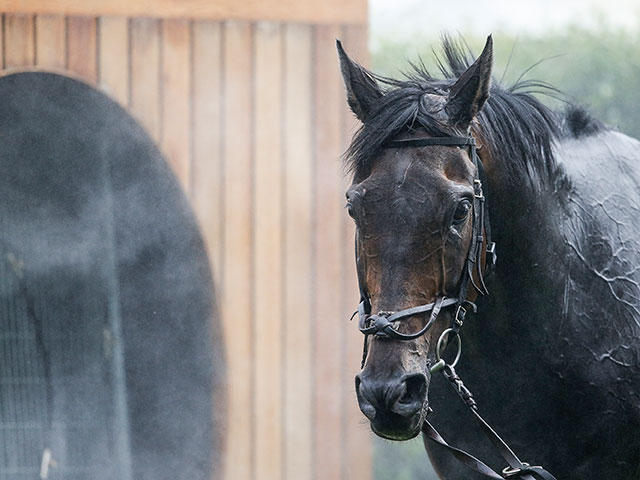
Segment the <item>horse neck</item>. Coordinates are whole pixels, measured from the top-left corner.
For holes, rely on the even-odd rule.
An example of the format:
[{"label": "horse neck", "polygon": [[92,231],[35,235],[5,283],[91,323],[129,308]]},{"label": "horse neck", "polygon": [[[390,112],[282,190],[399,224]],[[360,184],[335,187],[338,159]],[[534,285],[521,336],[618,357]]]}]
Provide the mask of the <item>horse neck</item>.
[{"label": "horse neck", "polygon": [[553,309],[562,302],[566,254],[566,246],[558,231],[558,226],[561,222],[562,209],[557,196],[552,188],[533,184],[526,178],[513,178],[503,162],[509,160],[488,158],[482,159],[486,169],[487,183],[486,194],[488,199],[490,220],[493,238],[497,246],[498,260],[495,273],[489,280],[490,295],[486,302],[487,308],[481,308],[481,314],[491,325],[491,334],[512,337],[517,332],[518,342],[532,340],[539,346],[544,339],[539,335],[554,331],[554,323],[560,321],[561,313]]}]

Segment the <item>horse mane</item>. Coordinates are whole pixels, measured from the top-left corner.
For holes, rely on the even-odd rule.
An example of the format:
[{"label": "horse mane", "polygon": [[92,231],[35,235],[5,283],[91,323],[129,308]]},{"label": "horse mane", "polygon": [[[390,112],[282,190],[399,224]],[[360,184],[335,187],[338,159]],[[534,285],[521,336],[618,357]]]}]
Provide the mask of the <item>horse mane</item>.
[{"label": "horse mane", "polygon": [[[579,137],[594,134],[607,128],[603,123],[595,119],[583,108],[564,99],[560,91],[545,82],[518,79],[513,85],[505,86],[493,79],[490,96],[477,118],[477,132],[492,157],[503,159],[508,175],[515,179],[527,179],[536,184],[545,184],[555,176],[556,166],[552,146],[556,140],[569,137]],[[455,129],[436,118],[433,106],[424,100],[426,94],[446,95],[451,85],[473,62],[473,57],[468,47],[445,36],[441,45],[443,56],[435,56],[442,78],[432,75],[422,62],[411,64],[412,70],[405,74],[405,80],[392,79],[367,72],[378,82],[384,93],[372,110],[368,119],[356,133],[344,157],[348,170],[355,173],[367,167],[368,163],[387,142],[404,133],[420,128],[432,136],[462,135],[466,133]],[[557,112],[546,106],[536,97],[535,93],[549,95],[561,99],[567,106],[564,112]]]}]

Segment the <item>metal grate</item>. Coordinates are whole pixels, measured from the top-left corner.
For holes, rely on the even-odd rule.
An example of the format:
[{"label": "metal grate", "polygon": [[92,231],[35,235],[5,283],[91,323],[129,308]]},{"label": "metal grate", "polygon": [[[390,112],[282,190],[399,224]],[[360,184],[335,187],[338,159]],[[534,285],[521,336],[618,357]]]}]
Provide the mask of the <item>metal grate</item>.
[{"label": "metal grate", "polygon": [[[108,227],[98,222],[96,231],[82,233],[93,236],[90,249],[78,257],[78,245],[70,240],[67,252],[56,251],[56,261],[49,263],[51,252],[24,251],[25,243],[0,246],[0,468],[0,480],[36,479],[40,474],[43,453],[46,447],[52,450],[52,460],[47,477],[51,479],[121,479],[121,466],[127,459],[118,458],[114,439],[126,421],[117,411],[114,380],[122,366],[115,364],[115,340],[119,335],[113,328],[113,280],[109,278],[115,272],[110,264]],[[44,232],[27,230],[38,225],[24,222],[20,227],[11,224],[12,232],[29,238]]]}]

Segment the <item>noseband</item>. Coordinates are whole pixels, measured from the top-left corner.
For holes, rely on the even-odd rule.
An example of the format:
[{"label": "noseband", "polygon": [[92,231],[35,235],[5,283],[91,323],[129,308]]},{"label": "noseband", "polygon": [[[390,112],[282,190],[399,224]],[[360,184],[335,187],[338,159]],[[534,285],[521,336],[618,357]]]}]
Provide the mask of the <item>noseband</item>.
[{"label": "noseband", "polygon": [[[464,321],[467,308],[471,307],[475,313],[476,305],[467,300],[467,291],[470,283],[480,295],[488,294],[483,277],[496,263],[495,243],[491,242],[490,229],[486,199],[483,192],[484,171],[476,149],[475,139],[470,136],[453,136],[448,137],[421,138],[391,141],[384,148],[405,148],[439,146],[468,147],[471,160],[476,168],[474,180],[474,193],[471,243],[467,255],[461,278],[458,285],[457,295],[440,297],[431,303],[409,308],[396,312],[381,312],[371,315],[371,302],[364,283],[364,273],[358,265],[358,278],[360,297],[357,313],[359,317],[359,329],[365,336],[365,342],[362,363],[363,368],[366,359],[369,335],[404,341],[415,339],[425,334],[435,322],[442,309],[452,307],[456,308],[448,334],[457,334]],[[407,334],[399,332],[394,324],[416,315],[430,312],[429,319],[419,331]],[[482,247],[484,243],[484,235],[486,235],[488,261],[484,273],[482,267]],[[474,269],[478,283],[474,279]]]}]

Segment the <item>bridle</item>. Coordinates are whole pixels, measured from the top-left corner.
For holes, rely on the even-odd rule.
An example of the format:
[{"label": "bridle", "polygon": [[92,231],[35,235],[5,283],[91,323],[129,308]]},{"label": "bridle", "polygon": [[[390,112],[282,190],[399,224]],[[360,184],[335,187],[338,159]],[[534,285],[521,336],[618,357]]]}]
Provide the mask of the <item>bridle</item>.
[{"label": "bridle", "polygon": [[[484,170],[476,150],[476,140],[471,136],[452,136],[450,137],[418,138],[392,141],[385,145],[386,148],[404,148],[437,146],[468,147],[470,158],[475,167],[474,194],[472,213],[472,234],[471,241],[458,287],[457,295],[440,297],[431,303],[409,308],[396,312],[380,312],[372,315],[370,298],[366,290],[361,266],[358,264],[358,279],[360,294],[360,301],[357,312],[359,317],[359,329],[365,336],[365,342],[362,361],[362,368],[366,360],[369,335],[407,341],[418,338],[426,333],[436,321],[441,310],[455,306],[455,312],[450,326],[446,331],[447,335],[457,335],[463,323],[468,307],[477,312],[477,306],[467,299],[467,291],[470,283],[481,296],[488,293],[483,277],[494,267],[496,260],[495,243],[491,241],[491,234],[486,199],[483,192]],[[400,332],[394,327],[394,323],[427,312],[431,312],[428,320],[420,330],[414,333],[406,334]],[[483,270],[482,248],[486,238],[486,253],[488,260]],[[439,360],[431,369],[436,369],[444,364]],[[478,281],[474,280],[474,271]]]},{"label": "bridle", "polygon": [[[532,466],[520,460],[513,451],[480,415],[475,400],[454,369],[461,352],[461,340],[459,334],[469,307],[476,314],[477,306],[467,298],[469,283],[479,295],[489,295],[483,278],[494,268],[497,257],[495,243],[491,241],[491,232],[486,198],[483,191],[485,177],[482,162],[477,153],[475,139],[470,135],[396,140],[388,143],[383,148],[405,148],[438,146],[459,147],[468,147],[470,158],[475,167],[474,188],[474,198],[472,210],[472,236],[456,296],[441,296],[433,302],[395,312],[386,311],[371,315],[371,302],[365,286],[362,264],[357,261],[357,270],[360,298],[357,312],[359,329],[365,336],[361,369],[365,366],[369,335],[395,340],[406,341],[418,338],[426,333],[435,323],[442,309],[456,308],[450,326],[444,330],[437,342],[436,361],[429,369],[431,373],[441,371],[479,423],[482,430],[509,465],[499,473],[468,453],[447,443],[428,420],[424,420],[422,431],[424,437],[442,446],[467,467],[485,477],[497,480],[512,479],[533,480],[537,478],[545,480],[556,480],[554,476],[540,466]],[[393,324],[416,315],[430,312],[428,320],[419,331],[412,333],[401,333]],[[441,358],[440,351],[443,341],[452,336],[458,340],[458,351],[452,364],[448,364]],[[358,242],[356,234],[356,259],[358,259]],[[486,245],[484,258],[482,245]]]}]

